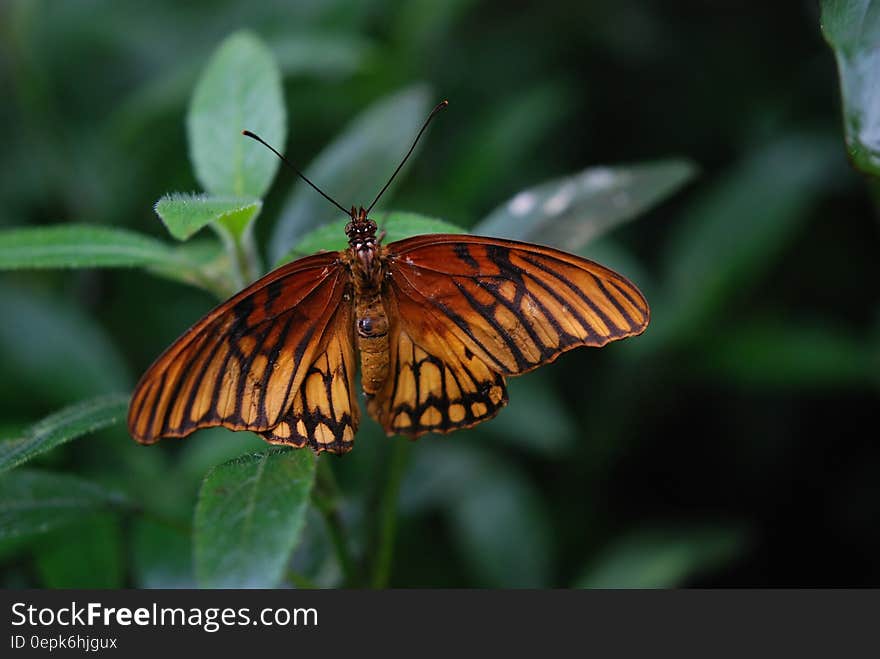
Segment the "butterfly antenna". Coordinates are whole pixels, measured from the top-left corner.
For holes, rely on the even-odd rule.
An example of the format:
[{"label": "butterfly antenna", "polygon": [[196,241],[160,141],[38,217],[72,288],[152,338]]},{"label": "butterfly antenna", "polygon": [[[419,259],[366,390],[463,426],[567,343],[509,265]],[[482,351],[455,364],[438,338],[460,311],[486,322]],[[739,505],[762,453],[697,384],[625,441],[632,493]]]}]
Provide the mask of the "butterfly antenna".
[{"label": "butterfly antenna", "polygon": [[432,110],[419,131],[409,150],[393,173],[388,181],[367,209],[366,213],[368,216],[371,210],[391,184],[414,150],[420,138],[435,115],[447,107],[449,101],[443,100]]},{"label": "butterfly antenna", "polygon": [[283,155],[273,147],[257,135],[249,130],[243,130],[242,134],[262,144],[274,153],[303,180],[326,199],[348,216],[350,212],[325,193],[313,183],[290,161]]}]

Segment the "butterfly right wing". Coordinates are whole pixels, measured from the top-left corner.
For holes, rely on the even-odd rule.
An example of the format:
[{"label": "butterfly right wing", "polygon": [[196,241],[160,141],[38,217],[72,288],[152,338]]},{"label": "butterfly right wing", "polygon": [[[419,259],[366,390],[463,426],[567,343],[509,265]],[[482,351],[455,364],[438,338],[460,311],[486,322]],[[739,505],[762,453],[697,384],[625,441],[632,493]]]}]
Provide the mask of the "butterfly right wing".
[{"label": "butterfly right wing", "polygon": [[342,264],[338,253],[323,253],[297,260],[273,271],[215,309],[190,329],[160,356],[142,377],[135,390],[129,407],[128,424],[131,435],[140,443],[151,444],[163,437],[183,437],[202,427],[224,426],[234,430],[267,431],[276,426],[294,402],[310,368],[319,357],[328,327],[332,329],[339,307],[348,304],[343,298],[350,287],[350,274]]},{"label": "butterfly right wing", "polygon": [[518,375],[553,361],[562,353],[578,347],[601,347],[611,342],[640,334],[648,326],[650,315],[648,304],[637,287],[623,276],[595,262],[548,247],[509,240],[467,235],[429,234],[391,243],[387,247],[391,286],[399,296],[412,299],[420,309],[421,324],[430,324],[454,336],[495,370],[505,375]]},{"label": "butterfly right wing", "polygon": [[504,376],[522,374],[556,359],[563,352],[582,346],[599,346],[643,332],[649,321],[649,308],[643,296],[628,279],[592,261],[539,245],[478,236],[429,234],[391,243],[386,251],[388,313],[391,323],[389,377],[383,389],[368,401],[368,411],[390,432],[416,437],[427,432],[449,432],[491,419],[507,401]]},{"label": "butterfly right wing", "polygon": [[380,423],[389,435],[399,434],[415,438],[429,432],[446,433],[473,426],[494,417],[508,401],[504,376],[489,367],[484,359],[474,353],[460,340],[425,312],[425,304],[408,295],[392,282],[385,298],[390,322],[389,341],[389,374],[381,390],[367,400],[367,411]]}]

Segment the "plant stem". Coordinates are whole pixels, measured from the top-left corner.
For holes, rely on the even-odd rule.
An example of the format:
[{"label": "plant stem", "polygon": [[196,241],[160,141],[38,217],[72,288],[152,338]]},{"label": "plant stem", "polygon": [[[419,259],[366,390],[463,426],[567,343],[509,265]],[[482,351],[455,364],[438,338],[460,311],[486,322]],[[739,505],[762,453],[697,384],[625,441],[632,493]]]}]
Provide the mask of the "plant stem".
[{"label": "plant stem", "polygon": [[315,494],[313,500],[324,519],[331,542],[344,577],[345,585],[350,587],[356,585],[357,575],[354,562],[349,551],[345,530],[339,510],[340,493],[331,468],[326,459],[318,459]]},{"label": "plant stem", "polygon": [[221,223],[215,222],[212,226],[219,235],[232,263],[232,275],[235,281],[236,288],[240,289],[254,281],[260,276],[262,267],[253,237],[253,222],[240,233],[234,233]]},{"label": "plant stem", "polygon": [[255,223],[251,222],[236,242],[238,266],[245,283],[248,284],[256,280],[262,273],[262,263],[254,239],[254,235],[253,228]]},{"label": "plant stem", "polygon": [[371,587],[379,589],[387,587],[390,576],[395,538],[400,486],[405,466],[408,460],[410,446],[410,442],[400,439],[393,442],[387,469],[384,489],[379,503],[378,518],[378,541],[375,553],[375,560],[372,573]]}]

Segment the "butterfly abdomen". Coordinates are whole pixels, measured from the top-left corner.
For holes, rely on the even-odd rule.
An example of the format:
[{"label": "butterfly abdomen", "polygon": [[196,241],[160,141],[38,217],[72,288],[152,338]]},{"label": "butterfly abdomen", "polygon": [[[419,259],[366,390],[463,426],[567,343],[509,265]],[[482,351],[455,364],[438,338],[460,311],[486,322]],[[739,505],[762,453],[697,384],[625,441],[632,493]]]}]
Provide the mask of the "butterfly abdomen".
[{"label": "butterfly abdomen", "polygon": [[382,302],[382,288],[385,277],[381,249],[370,232],[366,238],[356,237],[352,242],[349,252],[349,262],[354,282],[355,300],[355,332],[361,357],[361,385],[366,395],[371,396],[381,389],[388,375],[388,315]]},{"label": "butterfly abdomen", "polygon": [[382,301],[380,292],[376,290],[366,294],[357,295],[355,328],[360,352],[363,390],[368,395],[375,394],[382,386],[388,376],[389,364],[388,318]]}]

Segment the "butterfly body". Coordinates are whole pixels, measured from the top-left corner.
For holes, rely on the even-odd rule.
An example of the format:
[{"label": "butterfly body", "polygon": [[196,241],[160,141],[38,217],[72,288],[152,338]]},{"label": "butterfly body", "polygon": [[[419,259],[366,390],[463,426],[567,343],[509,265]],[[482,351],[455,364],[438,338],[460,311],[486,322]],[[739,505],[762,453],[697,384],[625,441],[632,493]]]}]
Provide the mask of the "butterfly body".
[{"label": "butterfly body", "polygon": [[150,444],[162,437],[183,437],[202,427],[219,426],[256,432],[271,443],[341,454],[351,450],[360,417],[355,375],[359,365],[367,411],[389,433],[415,438],[430,432],[447,433],[492,419],[507,402],[506,377],[526,373],[576,347],[595,346],[642,333],[649,323],[648,305],[636,287],[624,277],[591,261],[548,247],[494,238],[453,234],[421,235],[384,245],[366,211],[352,208],[346,232],[350,245],[343,251],[316,254],[279,267],[209,313],[168,348],[145,373],[135,390],[129,409],[129,431],[138,442]]},{"label": "butterfly body", "polygon": [[355,307],[355,327],[360,355],[362,389],[368,397],[376,393],[387,378],[388,372],[389,343],[388,336],[389,323],[382,299],[386,269],[383,248],[375,235],[377,227],[375,223],[367,218],[365,209],[351,209],[352,220],[345,229],[349,239],[346,262],[353,280]]}]

